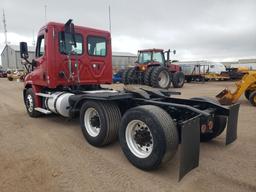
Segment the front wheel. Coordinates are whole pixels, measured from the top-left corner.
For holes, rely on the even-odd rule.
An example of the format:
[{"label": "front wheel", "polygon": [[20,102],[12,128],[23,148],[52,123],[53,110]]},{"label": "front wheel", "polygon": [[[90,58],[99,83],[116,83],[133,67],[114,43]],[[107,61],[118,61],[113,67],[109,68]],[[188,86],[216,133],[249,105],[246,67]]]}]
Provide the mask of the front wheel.
[{"label": "front wheel", "polygon": [[185,82],[185,76],[183,72],[179,71],[180,72],[175,72],[173,75],[172,84],[173,82],[173,87],[176,88],[182,88]]},{"label": "front wheel", "polygon": [[254,91],[250,93],[249,99],[250,103],[254,106],[256,106],[256,91]]},{"label": "front wheel", "polygon": [[119,141],[122,149],[125,155],[130,162],[137,167],[141,169],[146,170],[156,169],[162,162],[166,162],[172,158],[175,154],[177,150],[178,144],[178,132],[176,127],[172,119],[167,112],[159,107],[151,105],[145,105],[132,108],[125,113],[122,119],[121,126],[119,130]]},{"label": "front wheel", "polygon": [[249,99],[249,97],[252,91],[253,90],[246,90],[244,93],[245,96],[248,101]]},{"label": "front wheel", "polygon": [[35,101],[35,95],[32,89],[33,88],[29,88],[25,91],[24,100],[27,111],[27,113],[28,113],[30,117],[38,117],[42,114],[34,109],[36,108]]}]

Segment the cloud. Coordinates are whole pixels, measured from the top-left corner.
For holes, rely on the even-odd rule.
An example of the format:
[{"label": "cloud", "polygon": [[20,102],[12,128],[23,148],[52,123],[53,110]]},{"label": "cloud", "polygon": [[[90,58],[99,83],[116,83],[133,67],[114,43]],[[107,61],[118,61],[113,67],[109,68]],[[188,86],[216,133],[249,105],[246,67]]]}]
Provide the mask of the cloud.
[{"label": "cloud", "polygon": [[[138,1],[132,0],[96,0],[92,1],[78,0],[72,2],[56,0],[55,1],[45,0],[38,1],[30,0],[23,0],[22,2],[17,0],[2,0],[0,8],[5,10],[7,19],[8,35],[9,41],[14,42],[19,38],[12,37],[10,33],[17,34],[25,39],[32,39],[33,31],[37,32],[41,26],[45,24],[45,18],[44,5],[47,5],[47,21],[51,20],[61,22],[65,22],[70,18],[74,19],[75,24],[108,30],[108,6],[111,5],[112,32],[113,51],[127,51],[136,53],[138,49],[145,48],[152,48],[177,49],[177,54],[174,59],[206,59],[221,60],[256,57],[256,1],[252,0],[246,0],[242,1],[238,0],[178,0],[162,0],[154,1],[142,0]],[[3,32],[1,24],[0,32]],[[3,42],[3,38],[1,38],[1,43]]]}]

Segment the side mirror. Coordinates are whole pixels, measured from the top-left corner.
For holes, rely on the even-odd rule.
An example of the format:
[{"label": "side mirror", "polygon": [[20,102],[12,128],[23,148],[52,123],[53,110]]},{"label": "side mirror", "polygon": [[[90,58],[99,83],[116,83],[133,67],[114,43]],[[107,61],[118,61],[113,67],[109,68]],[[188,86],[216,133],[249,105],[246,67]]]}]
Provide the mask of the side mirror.
[{"label": "side mirror", "polygon": [[28,47],[26,42],[20,42],[20,57],[24,59],[28,59],[29,57],[28,51]]}]

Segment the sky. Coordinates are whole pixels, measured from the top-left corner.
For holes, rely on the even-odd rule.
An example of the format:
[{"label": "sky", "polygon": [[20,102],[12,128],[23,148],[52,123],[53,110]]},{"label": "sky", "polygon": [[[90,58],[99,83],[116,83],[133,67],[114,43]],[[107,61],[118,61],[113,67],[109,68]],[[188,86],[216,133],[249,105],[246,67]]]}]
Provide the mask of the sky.
[{"label": "sky", "polygon": [[71,1],[61,0],[0,0],[1,19],[0,30],[0,53],[4,47],[3,10],[5,11],[8,35],[8,42],[12,44],[17,44],[21,41],[27,41],[30,46],[37,35],[38,29],[47,22],[52,21],[61,22],[65,23],[69,18],[73,19],[74,24],[106,30],[109,30],[109,23],[108,8],[110,5],[111,11],[111,23],[112,45],[113,51],[131,52],[136,54],[138,49],[157,48],[176,50],[178,52],[171,58],[181,60],[198,60],[229,61],[248,58],[256,58],[256,0],[159,0],[155,1],[143,0],[75,0]]}]

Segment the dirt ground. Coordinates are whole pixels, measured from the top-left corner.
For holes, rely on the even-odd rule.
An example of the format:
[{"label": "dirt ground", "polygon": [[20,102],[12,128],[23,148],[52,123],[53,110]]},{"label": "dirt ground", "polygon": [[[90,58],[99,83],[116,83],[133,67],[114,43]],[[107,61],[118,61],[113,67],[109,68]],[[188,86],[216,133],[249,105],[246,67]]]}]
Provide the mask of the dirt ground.
[{"label": "dirt ground", "polygon": [[[256,108],[251,106],[243,96],[240,100],[241,104],[238,128],[238,138],[236,142],[228,146],[224,145],[225,133],[209,143],[201,143],[200,160],[200,165],[184,177],[182,181],[178,183],[178,152],[173,160],[156,171],[150,172],[141,171],[130,164],[123,154],[118,143],[102,148],[96,148],[88,144],[85,140],[80,129],[78,119],[69,120],[53,115],[46,117],[32,119],[27,115],[23,104],[22,93],[23,83],[11,82],[5,79],[0,79],[0,185],[0,192],[55,192],[114,191],[195,191],[199,192],[212,191],[256,191]],[[203,84],[185,84],[184,88],[178,90],[182,92],[183,97],[189,98],[196,96],[214,96],[225,87],[232,87],[233,82],[210,82]]]}]

